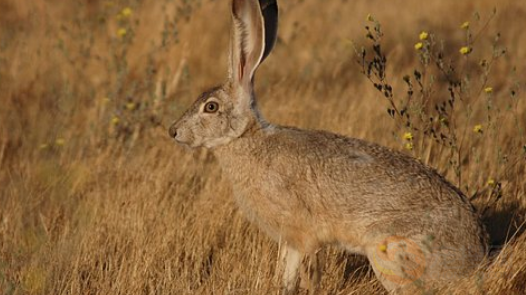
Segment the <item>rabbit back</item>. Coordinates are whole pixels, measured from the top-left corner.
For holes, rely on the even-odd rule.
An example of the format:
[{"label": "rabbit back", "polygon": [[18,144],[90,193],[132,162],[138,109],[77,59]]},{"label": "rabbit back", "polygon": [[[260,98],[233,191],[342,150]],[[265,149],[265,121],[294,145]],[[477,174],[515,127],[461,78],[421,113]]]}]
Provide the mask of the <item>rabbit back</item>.
[{"label": "rabbit back", "polygon": [[[224,171],[233,184],[236,200],[248,217],[267,231],[273,238],[289,240],[298,248],[308,252],[324,244],[341,244],[355,252],[365,254],[368,244],[376,242],[377,238],[392,235],[404,236],[425,235],[435,246],[462,247],[469,245],[480,245],[485,238],[476,211],[464,195],[435,171],[409,156],[372,143],[323,131],[303,130],[288,127],[270,126],[246,137],[242,137],[228,145],[213,149]],[[475,249],[476,253],[484,249]]]}]

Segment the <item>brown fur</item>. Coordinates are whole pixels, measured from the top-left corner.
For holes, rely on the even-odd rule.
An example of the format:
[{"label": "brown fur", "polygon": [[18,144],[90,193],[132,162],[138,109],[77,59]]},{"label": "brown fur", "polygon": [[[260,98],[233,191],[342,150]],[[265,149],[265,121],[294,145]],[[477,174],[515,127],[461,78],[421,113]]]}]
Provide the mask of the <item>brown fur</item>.
[{"label": "brown fur", "polygon": [[[336,244],[352,252],[367,256],[376,274],[386,288],[393,292],[412,292],[434,288],[463,276],[474,270],[486,254],[486,234],[473,207],[464,195],[435,171],[409,156],[359,139],[349,138],[324,131],[315,131],[272,125],[263,120],[255,104],[252,84],[254,71],[259,65],[265,52],[271,50],[265,44],[265,25],[258,2],[253,0],[234,0],[233,5],[234,30],[233,34],[230,77],[224,85],[203,94],[182,118],[170,127],[170,134],[177,142],[191,146],[210,148],[219,161],[223,171],[232,182],[237,203],[249,219],[268,233],[274,240],[286,242],[284,254],[285,262],[284,286],[287,292],[295,292],[299,254],[314,255],[323,245]],[[219,110],[213,113],[203,112],[205,104],[211,101],[218,102]]]}]

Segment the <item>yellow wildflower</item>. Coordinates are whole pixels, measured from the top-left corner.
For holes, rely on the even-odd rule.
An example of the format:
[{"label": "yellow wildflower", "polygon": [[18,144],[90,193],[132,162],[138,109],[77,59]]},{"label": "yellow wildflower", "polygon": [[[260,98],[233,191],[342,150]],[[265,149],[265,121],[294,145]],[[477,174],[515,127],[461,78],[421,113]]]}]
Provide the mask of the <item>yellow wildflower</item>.
[{"label": "yellow wildflower", "polygon": [[474,126],[473,131],[476,133],[483,133],[483,126],[480,124],[478,124]]},{"label": "yellow wildflower", "polygon": [[116,116],[115,116],[111,119],[111,123],[114,125],[118,125],[120,121],[120,119]]},{"label": "yellow wildflower", "polygon": [[491,178],[489,178],[487,182],[487,185],[490,186],[491,186],[495,185],[495,180]]},{"label": "yellow wildflower", "polygon": [[462,23],[460,27],[461,29],[465,29],[465,30],[469,29],[470,25],[471,24],[467,21],[463,23]]},{"label": "yellow wildflower", "polygon": [[55,141],[55,145],[59,146],[63,146],[65,143],[65,139],[61,138],[57,138]]},{"label": "yellow wildflower", "polygon": [[367,14],[366,20],[370,22],[373,22],[374,20],[374,19],[371,14]]},{"label": "yellow wildflower", "polygon": [[423,31],[422,31],[419,36],[419,39],[422,40],[427,40],[429,35],[427,32]]},{"label": "yellow wildflower", "polygon": [[413,136],[411,132],[405,132],[403,136],[403,139],[409,141],[413,140]]},{"label": "yellow wildflower", "polygon": [[466,55],[470,53],[471,53],[472,49],[472,48],[468,46],[464,46],[460,48],[459,52],[464,55]]},{"label": "yellow wildflower", "polygon": [[421,50],[423,47],[423,43],[421,42],[419,42],[415,44],[414,47],[416,50]]},{"label": "yellow wildflower", "polygon": [[413,150],[414,146],[412,142],[409,142],[404,145],[405,149],[409,150]]},{"label": "yellow wildflower", "polygon": [[491,94],[493,92],[493,88],[491,87],[486,87],[485,89],[484,87],[484,92],[488,94]]},{"label": "yellow wildflower", "polygon": [[136,105],[134,105],[136,104],[132,102],[128,102],[126,105],[126,108],[131,111],[134,110]]},{"label": "yellow wildflower", "polygon": [[127,32],[126,28],[119,28],[117,31],[117,35],[122,38],[122,37],[126,36]]},{"label": "yellow wildflower", "polygon": [[124,17],[126,18],[131,16],[133,12],[131,8],[129,7],[127,7],[123,9],[120,14]]}]

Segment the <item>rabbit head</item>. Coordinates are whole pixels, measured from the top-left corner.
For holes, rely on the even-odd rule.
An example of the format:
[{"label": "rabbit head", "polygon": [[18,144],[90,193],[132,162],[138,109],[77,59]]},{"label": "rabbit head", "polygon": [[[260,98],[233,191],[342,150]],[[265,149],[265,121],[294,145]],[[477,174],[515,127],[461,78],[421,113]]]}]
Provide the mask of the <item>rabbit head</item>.
[{"label": "rabbit head", "polygon": [[241,136],[249,129],[266,126],[265,122],[260,115],[256,105],[253,87],[254,74],[261,62],[267,57],[275,43],[277,31],[278,10],[276,0],[232,0],[232,24],[229,77],[224,84],[203,93],[177,122],[172,124],[168,133],[179,143],[193,147],[202,147],[211,148],[224,145]]}]

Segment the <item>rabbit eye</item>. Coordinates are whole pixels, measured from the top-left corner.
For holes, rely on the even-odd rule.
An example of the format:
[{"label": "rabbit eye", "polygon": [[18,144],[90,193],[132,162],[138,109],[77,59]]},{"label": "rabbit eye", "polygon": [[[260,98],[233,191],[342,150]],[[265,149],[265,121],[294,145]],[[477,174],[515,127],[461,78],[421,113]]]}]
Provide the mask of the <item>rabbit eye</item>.
[{"label": "rabbit eye", "polygon": [[204,106],[204,111],[207,113],[214,113],[218,111],[219,107],[218,103],[213,101],[206,103],[205,108]]}]

